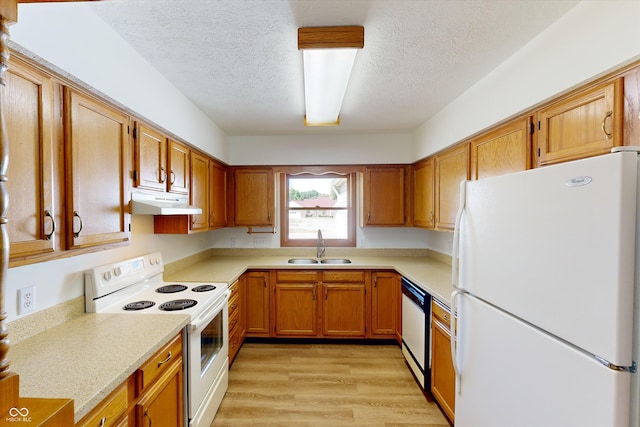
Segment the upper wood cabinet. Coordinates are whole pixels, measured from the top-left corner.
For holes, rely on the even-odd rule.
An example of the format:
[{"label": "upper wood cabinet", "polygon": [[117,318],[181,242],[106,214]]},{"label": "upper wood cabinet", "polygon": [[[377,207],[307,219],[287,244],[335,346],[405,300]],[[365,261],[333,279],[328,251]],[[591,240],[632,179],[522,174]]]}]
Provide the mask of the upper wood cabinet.
[{"label": "upper wood cabinet", "polygon": [[167,190],[167,139],[164,135],[140,122],[136,122],[134,129],[134,160],[135,164],[134,181],[134,186],[138,188],[161,191]]},{"label": "upper wood cabinet", "polygon": [[210,186],[209,209],[209,227],[212,229],[224,227],[226,226],[226,190],[227,182],[226,178],[227,174],[227,168],[222,164],[214,160],[210,160]]},{"label": "upper wood cabinet", "polygon": [[389,166],[367,166],[364,171],[363,187],[361,192],[363,200],[361,222],[362,226],[404,226],[410,224],[409,206],[410,198],[410,181],[408,177],[409,167],[404,165],[393,165]]},{"label": "upper wood cabinet", "polygon": [[129,189],[128,181],[130,148],[128,131],[129,127],[129,117],[117,110],[69,88],[64,88],[65,164],[66,168],[66,219],[67,247],[76,248],[128,241],[129,237],[129,217],[128,213]]},{"label": "upper wood cabinet", "polygon": [[168,139],[168,162],[167,166],[168,170],[168,184],[167,191],[177,194],[189,194],[190,182],[189,183],[190,174],[189,170],[190,164],[190,148],[187,146],[171,139]]},{"label": "upper wood cabinet", "polygon": [[596,155],[608,153],[612,147],[622,145],[623,139],[623,79],[619,78],[612,81],[608,81],[558,101],[538,111],[537,162],[539,166]]},{"label": "upper wood cabinet", "polygon": [[435,218],[435,225],[436,229],[445,230],[453,230],[456,216],[459,204],[460,182],[469,179],[469,143],[462,143],[435,155],[435,209],[436,213]]},{"label": "upper wood cabinet", "polygon": [[510,122],[471,141],[471,179],[481,179],[525,170],[531,168],[532,117],[527,116]]},{"label": "upper wood cabinet", "polygon": [[23,256],[41,254],[54,251],[56,238],[56,218],[60,213],[56,211],[54,203],[54,159],[53,138],[52,81],[48,76],[20,61],[12,58],[9,69],[6,75],[7,85],[1,92],[3,102],[6,128],[9,141],[9,154],[10,162],[7,172],[8,177],[7,186],[10,201],[7,215],[9,219],[8,228],[10,243],[10,258],[15,259]]},{"label": "upper wood cabinet", "polygon": [[427,228],[434,228],[435,224],[435,211],[434,207],[435,195],[435,159],[432,157],[421,161],[415,165],[413,174],[414,178],[414,199],[414,214],[413,223],[415,226]]},{"label": "upper wood cabinet", "polygon": [[190,227],[191,231],[201,231],[209,229],[209,217],[210,173],[209,169],[210,165],[209,158],[195,151],[191,151],[190,174],[191,189],[190,194],[190,204],[202,208],[202,213],[191,215],[191,222]]},{"label": "upper wood cabinet", "polygon": [[274,173],[272,168],[233,168],[233,179],[231,183],[229,191],[233,201],[231,204],[232,208],[229,213],[232,217],[229,222],[237,226],[256,226],[275,227],[275,196],[274,198],[275,184]]}]

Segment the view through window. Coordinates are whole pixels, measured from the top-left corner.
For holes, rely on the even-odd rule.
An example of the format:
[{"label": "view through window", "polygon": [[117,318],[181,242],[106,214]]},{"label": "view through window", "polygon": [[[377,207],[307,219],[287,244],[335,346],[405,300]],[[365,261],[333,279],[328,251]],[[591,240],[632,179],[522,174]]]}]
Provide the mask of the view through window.
[{"label": "view through window", "polygon": [[292,245],[296,244],[305,245],[315,244],[318,230],[322,231],[323,237],[328,245],[349,246],[352,234],[351,196],[351,175],[328,174],[319,176],[310,174],[293,175],[285,174],[285,190],[288,194],[286,206],[287,224],[283,224],[283,231],[286,230],[286,241]]}]

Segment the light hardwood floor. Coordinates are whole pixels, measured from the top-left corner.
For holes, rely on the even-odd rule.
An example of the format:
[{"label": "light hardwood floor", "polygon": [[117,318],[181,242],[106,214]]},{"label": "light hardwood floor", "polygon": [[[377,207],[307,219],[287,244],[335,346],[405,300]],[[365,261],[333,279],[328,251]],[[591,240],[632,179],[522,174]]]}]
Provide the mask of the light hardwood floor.
[{"label": "light hardwood floor", "polygon": [[406,366],[399,347],[389,345],[244,343],[229,373],[229,388],[211,427],[232,426],[263,426],[320,427],[347,426],[378,427],[404,426],[449,427],[449,423],[434,402],[428,402]]}]

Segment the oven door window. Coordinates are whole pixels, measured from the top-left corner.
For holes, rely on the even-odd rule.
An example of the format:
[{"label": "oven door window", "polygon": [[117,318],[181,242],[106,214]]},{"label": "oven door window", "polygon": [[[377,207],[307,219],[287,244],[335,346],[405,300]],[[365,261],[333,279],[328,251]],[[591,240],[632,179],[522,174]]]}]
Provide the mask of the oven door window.
[{"label": "oven door window", "polygon": [[201,378],[205,374],[208,368],[222,349],[224,341],[223,320],[223,311],[220,311],[215,317],[200,333],[200,357],[201,367],[200,372]]}]

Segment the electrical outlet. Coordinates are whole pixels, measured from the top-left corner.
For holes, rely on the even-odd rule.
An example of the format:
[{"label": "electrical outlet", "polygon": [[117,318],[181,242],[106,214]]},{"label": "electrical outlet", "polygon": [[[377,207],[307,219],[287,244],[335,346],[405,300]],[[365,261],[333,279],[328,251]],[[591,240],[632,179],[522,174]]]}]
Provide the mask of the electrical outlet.
[{"label": "electrical outlet", "polygon": [[18,309],[17,312],[18,315],[29,313],[35,310],[35,286],[29,286],[24,288],[18,289],[17,294]]}]

